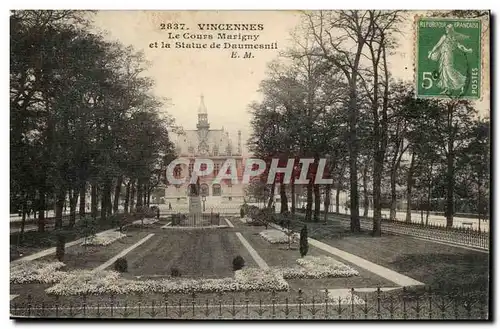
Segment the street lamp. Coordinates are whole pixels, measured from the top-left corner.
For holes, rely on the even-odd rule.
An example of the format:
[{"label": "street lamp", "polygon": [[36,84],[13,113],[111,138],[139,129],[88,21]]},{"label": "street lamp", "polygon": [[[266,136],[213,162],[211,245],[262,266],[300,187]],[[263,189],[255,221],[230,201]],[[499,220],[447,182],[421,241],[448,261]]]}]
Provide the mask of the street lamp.
[{"label": "street lamp", "polygon": [[202,196],[203,208],[203,212],[205,212],[205,208],[206,196],[204,195]]}]

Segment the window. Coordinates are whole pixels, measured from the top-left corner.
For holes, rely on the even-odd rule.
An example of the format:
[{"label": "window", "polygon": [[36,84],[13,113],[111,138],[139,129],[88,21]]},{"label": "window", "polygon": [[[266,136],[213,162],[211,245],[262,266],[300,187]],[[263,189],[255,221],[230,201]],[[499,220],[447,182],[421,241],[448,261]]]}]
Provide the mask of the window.
[{"label": "window", "polygon": [[201,184],[200,189],[200,195],[203,196],[209,196],[209,188],[207,184]]},{"label": "window", "polygon": [[214,176],[217,176],[219,173],[220,167],[220,163],[219,165],[218,163],[214,165]]},{"label": "window", "polygon": [[189,146],[188,149],[188,153],[193,154],[194,154],[194,147],[193,146]]},{"label": "window", "polygon": [[190,163],[189,166],[189,175],[191,176],[192,173],[194,169],[194,163]]},{"label": "window", "polygon": [[232,201],[232,197],[229,197],[228,200],[231,201]]},{"label": "window", "polygon": [[212,187],[213,190],[212,195],[215,196],[221,196],[221,188],[220,184],[214,184]]},{"label": "window", "polygon": [[218,156],[219,150],[218,151],[218,147],[216,144],[213,148],[213,154],[214,156]]},{"label": "window", "polygon": [[182,177],[181,176],[182,168],[180,164],[179,164],[175,166],[174,171],[174,178],[178,179]]}]

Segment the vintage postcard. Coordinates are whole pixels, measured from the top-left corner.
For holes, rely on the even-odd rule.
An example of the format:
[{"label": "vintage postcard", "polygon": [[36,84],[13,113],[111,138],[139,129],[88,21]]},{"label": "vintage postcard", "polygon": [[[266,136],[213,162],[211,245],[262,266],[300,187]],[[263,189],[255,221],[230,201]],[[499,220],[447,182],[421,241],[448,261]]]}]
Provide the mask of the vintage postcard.
[{"label": "vintage postcard", "polygon": [[490,11],[475,10],[421,11],[391,10],[247,11],[151,11],[11,10],[10,15],[10,315],[15,320],[31,318],[202,320],[317,319],[342,320],[491,320],[490,223]]}]

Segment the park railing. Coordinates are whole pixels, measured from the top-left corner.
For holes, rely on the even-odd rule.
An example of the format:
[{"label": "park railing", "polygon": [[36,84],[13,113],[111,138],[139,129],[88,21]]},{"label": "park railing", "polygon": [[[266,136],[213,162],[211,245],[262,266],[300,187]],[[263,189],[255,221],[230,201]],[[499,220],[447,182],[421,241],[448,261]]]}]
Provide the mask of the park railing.
[{"label": "park railing", "polygon": [[38,301],[29,296],[22,303],[11,302],[10,308],[11,316],[17,318],[126,318],[187,319],[297,319],[364,320],[368,319],[389,320],[405,319],[436,320],[471,320],[485,320],[489,318],[487,295],[445,295],[426,290],[417,294],[409,292],[405,288],[397,290],[384,292],[381,288],[368,292],[362,289],[358,290],[354,289],[344,289],[347,293],[346,297],[332,297],[331,292],[325,289],[316,295],[305,294],[300,290],[296,292],[254,292],[238,293],[234,292],[207,294],[170,294],[152,296],[134,295],[80,296],[71,298],[51,297],[45,296],[44,301]]},{"label": "park railing", "polygon": [[[403,234],[428,239],[448,242],[459,245],[468,246],[485,250],[489,250],[490,238],[489,232],[483,232],[474,230],[467,228],[458,228],[448,229],[445,227],[430,227],[422,225],[409,224],[396,221],[382,221],[382,231],[398,234]],[[364,219],[363,221],[371,227],[371,221]]]},{"label": "park railing", "polygon": [[219,213],[215,213],[187,214],[177,213],[171,215],[172,221],[172,226],[200,227],[207,226],[217,226],[221,225],[221,218]]},{"label": "park railing", "polygon": [[[490,242],[490,232],[458,227],[447,227],[443,225],[428,225],[412,222],[407,222],[383,218],[381,224],[382,232],[407,235],[432,240],[451,243],[457,245],[466,246],[484,250],[489,250]],[[367,230],[371,230],[373,225],[373,218],[360,217],[361,228]],[[340,220],[342,224],[349,226],[349,215],[341,214],[329,214]],[[298,213],[304,212],[301,208]],[[323,212],[321,212],[321,218],[323,218]]]}]

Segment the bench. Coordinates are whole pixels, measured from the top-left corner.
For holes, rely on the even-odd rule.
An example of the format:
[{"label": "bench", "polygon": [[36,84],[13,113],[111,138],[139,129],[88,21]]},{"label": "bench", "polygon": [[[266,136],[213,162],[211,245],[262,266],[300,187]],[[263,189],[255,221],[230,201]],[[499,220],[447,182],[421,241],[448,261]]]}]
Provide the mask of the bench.
[{"label": "bench", "polygon": [[472,222],[464,222],[463,221],[462,226],[472,228],[473,224]]}]

